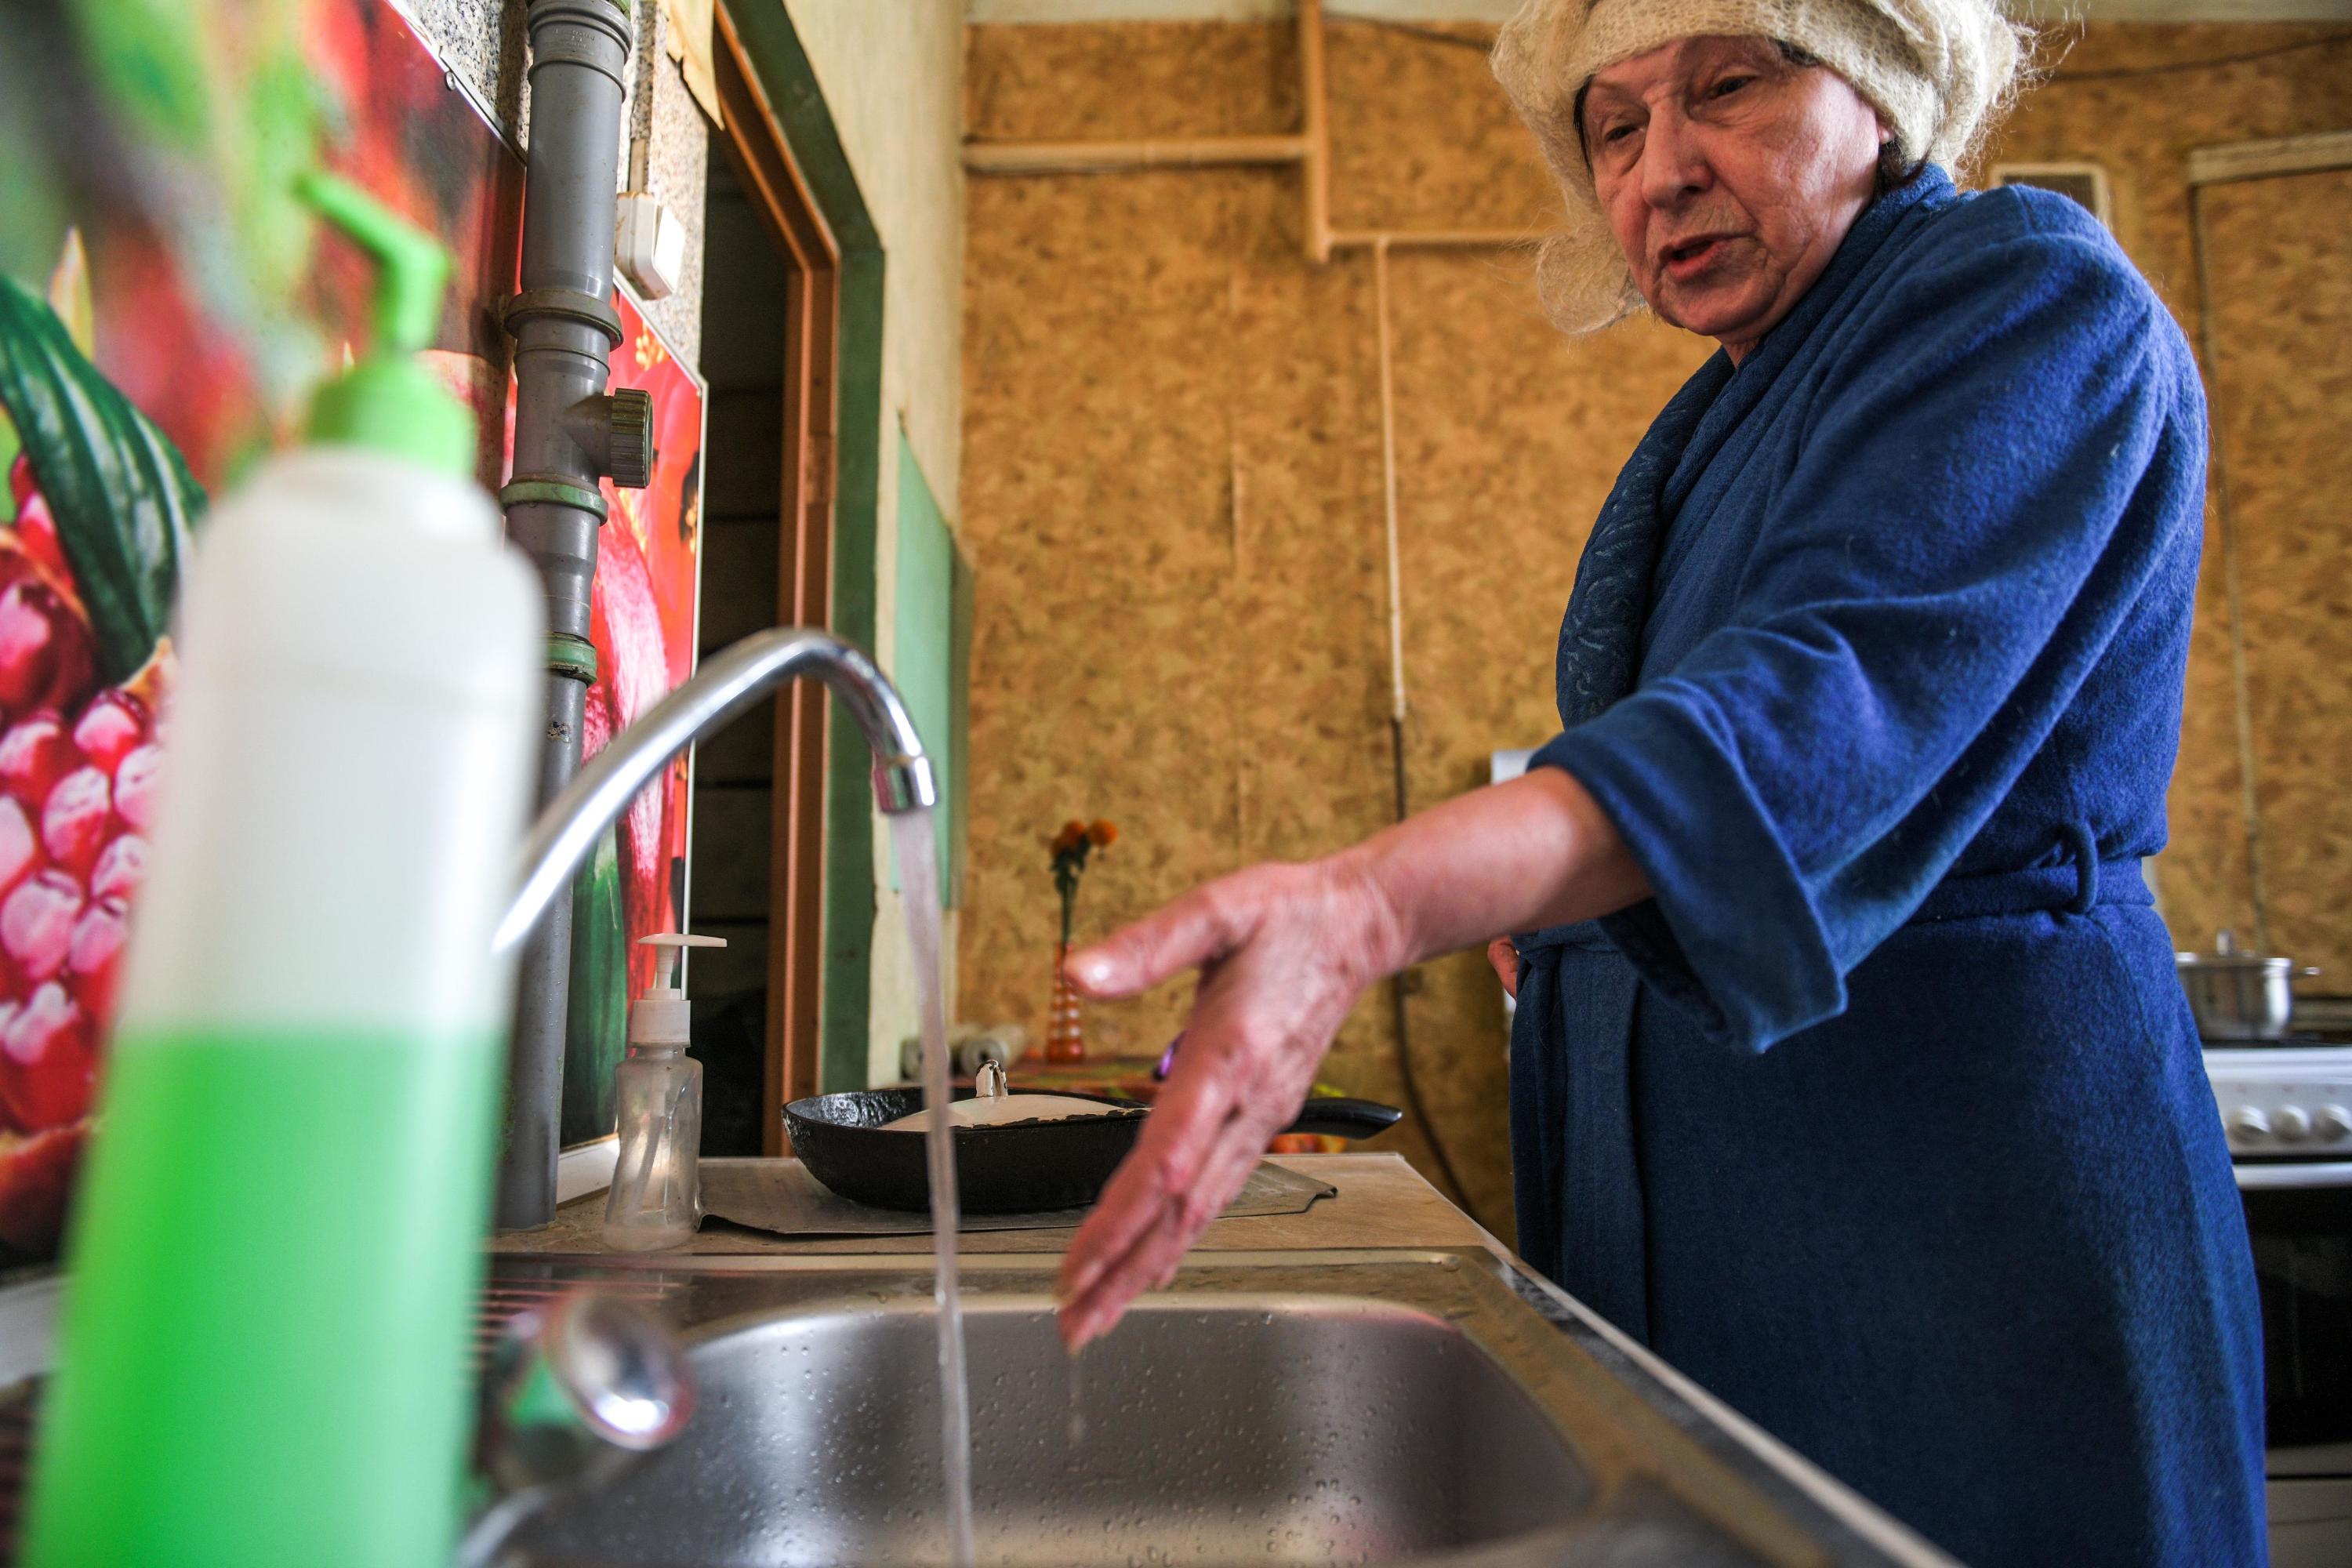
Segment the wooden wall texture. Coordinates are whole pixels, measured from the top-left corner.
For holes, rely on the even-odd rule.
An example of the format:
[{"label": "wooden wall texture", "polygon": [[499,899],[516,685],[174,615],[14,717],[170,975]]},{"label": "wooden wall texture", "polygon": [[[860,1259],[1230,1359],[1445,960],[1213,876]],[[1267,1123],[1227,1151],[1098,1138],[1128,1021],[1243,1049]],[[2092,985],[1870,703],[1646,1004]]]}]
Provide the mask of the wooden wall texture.
[{"label": "wooden wall texture", "polygon": [[[1258,858],[1316,856],[1378,829],[1391,814],[1373,260],[1360,252],[1314,268],[1299,255],[1297,174],[1286,170],[1173,171],[971,182],[968,199],[962,540],[977,568],[970,876],[961,956],[962,1017],[1044,1023],[1055,914],[1043,838],[1068,816],[1113,817],[1125,837],[1087,875],[1080,930],[1100,933],[1207,878]],[[1711,346],[1643,319],[1580,343],[1558,339],[1535,310],[1525,253],[1397,254],[1391,259],[1412,795],[1422,805],[1486,783],[1488,752],[1552,734],[1552,644],[1587,529],[1617,469],[1654,413]],[[1297,121],[1291,37],[1282,25],[977,26],[969,31],[967,129],[977,139],[1145,137],[1291,131]],[[1329,32],[1337,227],[1541,227],[1556,199],[1474,47],[1336,19]],[[2124,238],[2182,310],[2189,268],[2180,155],[2187,146],[2352,122],[2352,49],[2328,47],[2211,72],[2047,84],[2014,128],[2008,156],[2098,158],[2116,171]],[[1480,1217],[1504,1229],[1508,1213],[1504,1010],[1483,958],[1464,953],[1424,965],[1409,1005],[1413,1063],[1432,1117]],[[2104,69],[2265,48],[2314,29],[2116,26],[2083,40],[2063,69]],[[2204,798],[2235,780],[2226,714],[2220,733],[2193,730],[2193,848],[2173,858],[2219,879],[2239,819]],[[1401,1089],[1386,1000],[1370,996],[1348,1023],[1324,1076],[1349,1091],[1393,1100]],[[1090,1042],[1118,1054],[1155,1053],[1179,1026],[1191,987],[1181,983],[1145,1001],[1091,1011]],[[1407,1125],[1388,1140],[1427,1168],[1426,1129]],[[2199,721],[2210,718],[2211,650],[2201,638]]]},{"label": "wooden wall texture", "polygon": [[[2275,948],[2329,971],[2317,989],[2352,993],[2352,689],[2346,675],[2352,599],[2352,528],[2341,501],[2352,458],[2352,388],[2340,346],[2352,314],[2352,184],[2343,176],[2314,175],[2208,190],[2206,239],[2216,275],[2215,362],[2206,366],[2221,463],[2243,478],[2233,496],[2245,616],[2234,637],[2248,661],[2247,745],[2242,754],[2218,509],[2210,507],[2179,765],[2170,795],[2172,844],[2159,862],[2160,890],[2177,941],[2203,948],[2225,927],[2250,942],[2263,923]],[[2028,97],[1994,151],[1995,159],[2095,159],[2109,171],[2118,237],[2197,342],[2200,304],[2186,155],[2193,148],[2352,128],[2352,32],[2320,26],[2094,26],[2053,58],[2055,76]],[[2259,923],[2244,780],[2252,765],[2270,919]],[[2246,56],[2221,68],[2142,76],[2147,67]]]},{"label": "wooden wall texture", "polygon": [[[2241,586],[2238,638],[2245,663],[2248,753],[2261,845],[2262,929],[2274,948],[2323,969],[2311,989],[2352,993],[2352,361],[2343,351],[2352,341],[2352,170],[2208,187],[2201,199],[2213,296],[2213,356],[2208,371]],[[2252,912],[2236,898],[2234,875],[2224,897],[2203,903],[2174,898],[2175,932],[2202,943],[2210,926],[2246,928]],[[2213,766],[2175,785],[2176,812],[2191,805],[2191,784],[2241,783],[2236,771]],[[2206,682],[2216,702],[2226,693],[2221,670]],[[2200,810],[2219,818],[2221,803],[2199,801]]]}]

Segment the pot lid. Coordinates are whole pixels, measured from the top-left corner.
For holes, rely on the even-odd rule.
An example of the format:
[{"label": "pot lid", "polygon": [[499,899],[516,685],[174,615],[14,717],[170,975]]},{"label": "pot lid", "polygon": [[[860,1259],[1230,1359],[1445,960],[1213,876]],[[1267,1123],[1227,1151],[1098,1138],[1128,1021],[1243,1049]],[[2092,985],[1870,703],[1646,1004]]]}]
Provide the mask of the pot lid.
[{"label": "pot lid", "polygon": [[[954,1101],[950,1108],[950,1124],[957,1127],[991,1126],[1081,1120],[1113,1120],[1142,1114],[1138,1109],[1110,1105],[1096,1100],[1044,1093],[1013,1093],[993,1097],[979,1097]],[[925,1108],[885,1124],[884,1131],[920,1131],[929,1127],[929,1110]]]},{"label": "pot lid", "polygon": [[2217,933],[2214,951],[2209,952],[2176,952],[2176,963],[2182,968],[2240,970],[2287,973],[2294,968],[2292,959],[2241,949],[2231,931],[2224,930]]}]

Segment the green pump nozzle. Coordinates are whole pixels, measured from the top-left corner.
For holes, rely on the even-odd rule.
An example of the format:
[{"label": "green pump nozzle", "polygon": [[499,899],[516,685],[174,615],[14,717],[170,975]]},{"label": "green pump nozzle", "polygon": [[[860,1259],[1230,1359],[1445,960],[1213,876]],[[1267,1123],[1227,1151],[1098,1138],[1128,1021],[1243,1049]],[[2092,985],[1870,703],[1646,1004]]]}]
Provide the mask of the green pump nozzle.
[{"label": "green pump nozzle", "polygon": [[467,477],[473,470],[478,437],[473,415],[415,356],[430,344],[439,321],[442,293],[451,269],[444,247],[346,180],[315,170],[299,177],[296,194],[366,249],[379,268],[372,342],[364,357],[317,390],[310,408],[310,437],[317,443],[355,445],[403,457],[441,472]]}]

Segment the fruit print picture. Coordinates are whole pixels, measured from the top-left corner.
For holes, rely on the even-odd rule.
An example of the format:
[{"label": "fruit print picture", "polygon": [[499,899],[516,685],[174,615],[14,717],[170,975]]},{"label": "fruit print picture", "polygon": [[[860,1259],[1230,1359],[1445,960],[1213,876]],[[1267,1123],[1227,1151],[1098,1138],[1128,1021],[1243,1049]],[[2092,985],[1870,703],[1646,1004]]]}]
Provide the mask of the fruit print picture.
[{"label": "fruit print picture", "polygon": [[[624,292],[615,299],[625,335],[612,355],[611,385],[644,388],[653,395],[656,457],[650,483],[642,490],[621,489],[604,480],[609,519],[601,531],[590,612],[599,673],[584,704],[583,755],[589,757],[692,673],[699,561],[699,455],[703,402],[701,391]],[[655,983],[655,949],[637,945],[639,936],[685,928],[689,784],[687,758],[680,756],[631,806],[575,881],[572,960],[561,1137],[567,1145],[603,1136],[614,1126],[614,1068],[625,1053],[628,1002]]]},{"label": "fruit print picture", "polygon": [[[365,342],[370,271],[358,253],[315,226],[292,197],[292,174],[314,164],[340,172],[446,240],[457,262],[432,366],[475,407],[483,433],[478,477],[493,489],[506,477],[512,385],[495,307],[513,288],[522,197],[522,165],[389,0],[295,0],[258,9],[219,0],[129,9],[72,0],[31,23],[57,32],[0,59],[0,1268],[54,1257],[83,1143],[104,1133],[100,1098],[119,960],[135,917],[153,784],[170,747],[173,597],[188,552],[201,548],[205,498],[300,436],[310,388]],[[592,752],[692,671],[703,390],[624,292],[614,300],[626,331],[611,381],[655,394],[656,462],[647,489],[607,493],[592,627],[600,662],[583,742]],[[634,939],[683,923],[688,793],[682,761],[634,805],[578,880],[563,1139],[572,1143],[608,1134],[628,994],[649,980]]]}]

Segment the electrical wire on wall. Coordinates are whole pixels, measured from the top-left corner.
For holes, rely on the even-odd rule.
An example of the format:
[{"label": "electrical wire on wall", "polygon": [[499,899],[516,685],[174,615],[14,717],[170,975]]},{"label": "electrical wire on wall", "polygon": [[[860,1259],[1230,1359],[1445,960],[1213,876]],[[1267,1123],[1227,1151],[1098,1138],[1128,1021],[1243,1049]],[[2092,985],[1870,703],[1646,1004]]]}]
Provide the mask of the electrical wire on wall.
[{"label": "electrical wire on wall", "polygon": [[[1391,696],[1390,712],[1394,816],[1401,823],[1411,814],[1406,746],[1408,709],[1402,647],[1402,588],[1391,330],[1389,288],[1389,241],[1383,237],[1373,245],[1380,402]],[[1402,1096],[1455,1203],[1484,1226],[1486,1222],[1476,1213],[1419,1090],[1412,1055],[1409,1005],[1412,969],[1392,976],[1389,984],[1397,1062]]]}]

